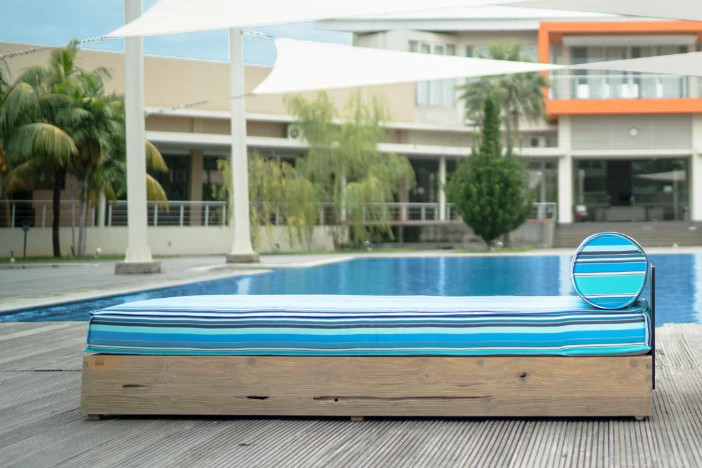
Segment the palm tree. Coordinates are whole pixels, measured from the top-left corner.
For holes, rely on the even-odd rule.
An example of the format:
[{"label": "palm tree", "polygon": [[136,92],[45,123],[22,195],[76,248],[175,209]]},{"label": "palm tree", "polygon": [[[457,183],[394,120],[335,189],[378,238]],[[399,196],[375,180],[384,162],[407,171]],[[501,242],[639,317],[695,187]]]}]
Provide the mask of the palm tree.
[{"label": "palm tree", "polygon": [[[15,84],[11,87],[0,106],[0,120],[6,117],[5,128],[4,147],[8,163],[14,167],[7,178],[7,193],[25,187],[32,187],[40,183],[53,185],[52,206],[53,210],[52,239],[54,257],[60,257],[60,212],[61,191],[69,171],[70,160],[76,150],[75,145],[58,124],[58,114],[71,105],[71,99],[65,94],[65,88],[73,77],[83,72],[77,65],[76,59],[79,49],[79,42],[75,40],[64,48],[52,50],[48,66],[33,66],[24,71]],[[63,149],[46,147],[43,152],[29,151],[35,130],[45,131],[44,138],[52,137],[56,144],[64,145]],[[15,127],[15,131],[7,133],[10,126]],[[96,73],[105,73],[105,69],[99,68]],[[71,154],[64,151],[70,145]],[[0,127],[0,141],[4,130]]]},{"label": "palm tree", "polygon": [[[81,205],[79,223],[79,237],[77,254],[82,257],[85,253],[86,220],[89,205],[95,202],[100,192],[104,192],[108,198],[114,199],[123,192],[126,178],[125,125],[125,116],[123,98],[114,94],[105,95],[103,76],[110,76],[104,72],[83,72],[70,80],[66,89],[74,104],[60,113],[60,122],[74,140],[78,151],[71,164],[74,173],[79,180]],[[153,145],[146,141],[147,167],[160,171],[167,171],[167,167],[161,155]],[[150,200],[167,201],[165,191],[153,177],[147,175],[147,196]]]},{"label": "palm tree", "polygon": [[[503,115],[508,145],[512,145],[512,135],[518,131],[520,117],[533,121],[543,118],[545,114],[544,91],[549,85],[547,78],[538,73],[522,73],[490,77],[484,77],[473,80],[458,88],[463,94],[459,97],[464,100],[466,107],[466,117],[478,124],[482,123],[484,102],[491,92],[496,92],[499,104],[504,111]],[[532,60],[523,54],[521,44],[506,42],[501,42],[493,45],[488,49],[487,55],[480,57],[496,60],[517,61],[528,62]]]},{"label": "palm tree", "polygon": [[[103,67],[88,73],[77,65],[79,43],[75,40],[65,48],[52,51],[48,65],[28,68],[0,101],[0,158],[4,147],[11,170],[6,180],[7,191],[49,183],[53,183],[53,214],[52,238],[55,257],[60,257],[60,241],[59,237],[61,189],[68,173],[75,175],[81,182],[81,209],[78,253],[83,255],[85,248],[85,224],[89,203],[94,202],[98,193],[104,191],[112,200],[124,192],[126,184],[125,117],[123,97],[105,94],[104,81],[111,74]],[[164,159],[155,147],[146,141],[147,165],[151,170],[168,171]],[[165,191],[152,176],[147,175],[147,194],[150,200],[166,201]],[[0,93],[2,93],[2,77],[0,73]]]},{"label": "palm tree", "polygon": [[76,153],[77,149],[72,139],[60,128],[55,123],[55,117],[58,111],[70,105],[70,100],[65,96],[34,88],[28,83],[20,81],[12,86],[0,102],[0,139],[7,163],[12,168],[5,180],[6,189],[8,193],[43,182],[53,184],[53,212],[54,216],[52,234],[53,252],[55,257],[60,257],[59,223],[61,190],[70,158]]}]

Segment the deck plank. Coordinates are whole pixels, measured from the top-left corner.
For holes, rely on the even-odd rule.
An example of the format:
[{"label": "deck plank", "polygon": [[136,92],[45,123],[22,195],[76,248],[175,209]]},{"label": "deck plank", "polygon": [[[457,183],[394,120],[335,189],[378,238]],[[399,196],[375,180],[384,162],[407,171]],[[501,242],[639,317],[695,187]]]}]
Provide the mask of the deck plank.
[{"label": "deck plank", "polygon": [[372,419],[355,423],[339,418],[115,418],[92,422],[79,414],[80,368],[86,328],[84,323],[0,324],[0,466],[184,466],[360,466],[377,467],[404,466],[508,466],[513,467],[702,466],[702,354],[702,325],[667,325],[659,329],[658,388],[654,394],[654,416],[640,423],[630,419]]}]

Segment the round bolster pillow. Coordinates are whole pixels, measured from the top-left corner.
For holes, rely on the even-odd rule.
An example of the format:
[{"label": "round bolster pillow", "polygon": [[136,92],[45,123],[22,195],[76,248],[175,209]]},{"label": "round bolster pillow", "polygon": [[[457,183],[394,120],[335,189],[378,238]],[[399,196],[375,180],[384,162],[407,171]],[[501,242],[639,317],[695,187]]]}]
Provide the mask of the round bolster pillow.
[{"label": "round bolster pillow", "polygon": [[641,246],[634,239],[619,233],[600,233],[587,238],[576,251],[572,262],[571,275],[576,292],[588,303],[600,309],[621,309],[630,306],[642,293],[646,283],[649,269],[647,256]]}]

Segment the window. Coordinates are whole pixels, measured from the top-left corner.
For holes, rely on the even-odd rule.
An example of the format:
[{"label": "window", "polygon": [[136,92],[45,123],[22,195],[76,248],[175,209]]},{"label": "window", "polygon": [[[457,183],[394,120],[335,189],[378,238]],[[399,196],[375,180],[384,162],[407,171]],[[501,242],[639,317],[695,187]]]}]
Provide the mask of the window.
[{"label": "window", "polygon": [[530,46],[522,46],[521,54],[523,59],[533,62],[538,62],[538,50],[537,46],[533,46],[529,45]]},{"label": "window", "polygon": [[477,46],[466,46],[466,56],[472,58],[487,58],[489,55],[489,46]]},{"label": "window", "polygon": [[[428,81],[418,82],[416,86],[416,104],[421,106],[454,107],[455,99],[454,86],[455,88],[455,80],[436,80]],[[409,41],[409,51],[413,53],[422,53],[426,54],[456,56],[456,46],[451,44],[433,44],[416,41]]]}]

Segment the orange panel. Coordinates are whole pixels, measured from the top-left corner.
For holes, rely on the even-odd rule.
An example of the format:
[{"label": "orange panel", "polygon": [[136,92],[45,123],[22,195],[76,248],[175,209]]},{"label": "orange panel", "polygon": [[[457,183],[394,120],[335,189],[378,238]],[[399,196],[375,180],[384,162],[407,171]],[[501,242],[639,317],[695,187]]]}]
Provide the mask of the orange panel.
[{"label": "orange panel", "polygon": [[585,35],[590,34],[594,35],[631,34],[697,34],[699,39],[702,29],[702,23],[689,21],[635,21],[619,22],[596,21],[592,22],[540,22],[540,32],[544,31],[549,38],[550,44],[560,44],[564,35]]},{"label": "orange panel", "polygon": [[588,100],[546,100],[547,113],[551,116],[568,115],[618,114],[675,114],[702,113],[702,98],[686,98],[684,99],[620,99],[598,100],[594,99]]},{"label": "orange panel", "polygon": [[[539,40],[539,62],[549,63],[551,45],[561,45],[565,35],[587,35],[668,34],[697,34],[698,42],[702,42],[702,22],[679,21],[592,21],[590,22],[541,22],[538,36]],[[589,100],[546,100],[547,112],[552,118],[561,115],[616,114],[663,114],[702,113],[702,99],[684,98],[685,99]]]}]

